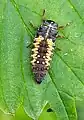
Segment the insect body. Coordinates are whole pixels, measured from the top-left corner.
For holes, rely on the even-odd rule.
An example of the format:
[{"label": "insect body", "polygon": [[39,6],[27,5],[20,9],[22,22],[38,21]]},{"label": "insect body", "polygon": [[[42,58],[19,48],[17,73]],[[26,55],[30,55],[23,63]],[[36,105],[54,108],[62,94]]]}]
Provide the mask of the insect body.
[{"label": "insect body", "polygon": [[32,50],[32,56],[31,54],[32,58],[32,62],[31,60],[32,65],[32,69],[35,77],[36,82],[40,84],[42,81],[42,80],[46,74],[47,70],[49,69],[51,57],[53,53],[52,52],[54,48],[52,47],[54,47],[54,43],[56,39],[56,37],[58,33],[58,24],[51,20],[43,20],[43,23],[42,24],[37,31],[36,37],[35,37],[34,41],[33,45],[34,43],[34,48]]}]

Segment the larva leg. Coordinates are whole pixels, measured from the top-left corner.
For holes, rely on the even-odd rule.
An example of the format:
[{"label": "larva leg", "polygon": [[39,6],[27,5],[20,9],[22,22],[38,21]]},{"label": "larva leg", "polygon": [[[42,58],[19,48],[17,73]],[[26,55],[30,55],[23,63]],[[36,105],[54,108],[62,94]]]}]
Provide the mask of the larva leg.
[{"label": "larva leg", "polygon": [[42,21],[46,20],[45,19],[45,12],[46,12],[44,8],[43,10],[42,17]]},{"label": "larva leg", "polygon": [[58,30],[63,29],[68,26],[71,26],[69,25],[73,22],[70,22],[68,23],[64,26],[60,26],[59,25]]},{"label": "larva leg", "polygon": [[61,51],[61,49],[57,47],[54,49],[57,51]]},{"label": "larva leg", "polygon": [[28,48],[30,48],[28,47],[32,48],[32,43],[29,44],[25,47]]},{"label": "larva leg", "polygon": [[36,30],[37,30],[38,26],[37,28],[30,20],[29,22],[30,26]]},{"label": "larva leg", "polygon": [[[36,30],[39,28],[37,27],[30,21],[29,22],[30,26],[34,28]],[[42,21],[45,20],[45,9],[43,9],[42,17]]]},{"label": "larva leg", "polygon": [[55,46],[54,45],[54,49],[57,51],[61,51],[61,49]]},{"label": "larva leg", "polygon": [[57,34],[56,38],[66,38],[64,36],[58,35]]}]

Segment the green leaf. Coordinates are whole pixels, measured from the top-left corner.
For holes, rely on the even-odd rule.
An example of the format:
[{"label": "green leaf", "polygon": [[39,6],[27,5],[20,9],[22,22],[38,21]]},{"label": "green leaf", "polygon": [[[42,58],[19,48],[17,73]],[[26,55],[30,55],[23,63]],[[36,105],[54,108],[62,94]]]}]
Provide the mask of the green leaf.
[{"label": "green leaf", "polygon": [[[79,106],[80,101],[84,101],[84,33],[84,15],[83,17],[84,7],[83,8],[84,3],[83,0],[78,1],[70,0],[43,0],[19,0],[21,1],[15,0],[1,0],[0,3],[0,108],[6,112],[15,113],[16,109],[22,104],[26,113],[33,119],[38,119],[47,102],[56,114],[56,120],[77,120],[78,112],[77,114],[76,106]],[[33,41],[34,35],[36,31],[29,25],[30,20],[34,25],[38,27],[41,23],[43,9],[47,10],[46,11],[46,19],[50,19],[55,21],[60,25],[65,25],[70,22],[71,24],[67,26],[62,30],[60,30],[59,34],[63,34],[64,38],[56,40],[56,46],[62,50],[60,51],[54,50],[54,53],[50,68],[46,76],[44,81],[39,85],[35,83],[34,78],[32,74],[30,60],[31,62],[31,47],[30,45]],[[30,46],[27,48],[28,44]]]},{"label": "green leaf", "polygon": [[19,105],[20,105],[22,97],[23,86],[24,82],[23,83],[22,66],[22,48],[24,41],[23,42],[23,37],[25,33],[24,32],[24,28],[21,20],[18,15],[18,14],[14,8],[11,2],[6,2],[4,1],[2,5],[3,5],[2,10],[2,15],[0,15],[0,24],[1,22],[0,31],[1,35],[0,36],[0,83],[1,101],[5,106],[8,110],[8,111],[13,113],[18,106]]}]

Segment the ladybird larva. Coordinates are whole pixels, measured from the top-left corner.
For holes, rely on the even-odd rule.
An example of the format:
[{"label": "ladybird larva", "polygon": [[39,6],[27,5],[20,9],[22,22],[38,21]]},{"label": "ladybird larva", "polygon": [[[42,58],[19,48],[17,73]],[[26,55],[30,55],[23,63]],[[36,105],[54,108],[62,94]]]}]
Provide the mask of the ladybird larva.
[{"label": "ladybird larva", "polygon": [[53,53],[53,49],[55,48],[53,48],[55,40],[56,40],[56,36],[58,35],[58,24],[51,20],[43,20],[42,26],[41,24],[37,31],[37,33],[35,37],[33,45],[34,45],[33,49],[32,50],[32,56],[31,54],[32,59],[31,64],[32,62],[32,70],[34,74],[36,82],[40,84],[41,83],[43,79],[46,74],[46,73],[49,68],[51,59]]}]

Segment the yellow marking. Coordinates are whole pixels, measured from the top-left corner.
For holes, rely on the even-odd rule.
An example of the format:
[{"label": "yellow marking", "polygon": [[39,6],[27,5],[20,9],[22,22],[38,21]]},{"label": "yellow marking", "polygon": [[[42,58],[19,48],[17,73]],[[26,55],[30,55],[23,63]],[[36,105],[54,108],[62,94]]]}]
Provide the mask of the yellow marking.
[{"label": "yellow marking", "polygon": [[51,60],[50,56],[46,56],[47,58],[46,60],[45,58],[46,66],[50,66],[50,65],[49,61]]},{"label": "yellow marking", "polygon": [[33,57],[34,61],[37,57]]},{"label": "yellow marking", "polygon": [[47,67],[47,71],[49,69],[48,65]]},{"label": "yellow marking", "polygon": [[52,41],[48,41],[47,39],[48,45],[51,45],[52,47],[53,43]]},{"label": "yellow marking", "polygon": [[42,40],[38,37],[39,38],[35,38],[34,41],[38,42]]},{"label": "yellow marking", "polygon": [[47,47],[46,59],[45,58],[46,65],[47,67],[50,66],[49,60],[50,62],[51,59],[51,55],[53,54],[52,50],[55,48],[53,48],[54,42],[53,44],[52,39],[47,39],[48,49]]},{"label": "yellow marking", "polygon": [[[34,48],[32,49],[33,53],[31,56],[32,58],[33,56],[33,60],[31,61],[32,65],[35,65],[35,62],[37,58],[36,55],[38,54],[38,50],[40,42],[45,39],[41,36],[39,36],[39,37],[34,39],[35,43],[32,44],[34,44]],[[36,62],[39,63],[39,61]]]},{"label": "yellow marking", "polygon": [[46,53],[46,56],[50,56],[49,53]]},{"label": "yellow marking", "polygon": [[31,61],[32,65],[35,65],[34,61],[35,63],[35,59],[34,59]]},{"label": "yellow marking", "polygon": [[38,41],[37,40],[34,44],[33,42],[34,46],[38,46],[40,42]]},{"label": "yellow marking", "polygon": [[33,57],[33,58],[35,61],[37,57]]},{"label": "yellow marking", "polygon": [[35,53],[32,54],[37,54],[38,52],[38,48],[35,48],[31,50]]},{"label": "yellow marking", "polygon": [[47,61],[45,66],[50,66],[50,63]]},{"label": "yellow marking", "polygon": [[54,44],[50,42],[47,43],[49,47],[54,46]]},{"label": "yellow marking", "polygon": [[33,48],[32,50],[34,53],[30,56],[34,58],[33,59],[31,62],[33,66],[34,65],[36,64],[33,62],[35,62],[37,58],[36,55],[38,54],[38,50],[37,52],[38,48]]},{"label": "yellow marking", "polygon": [[53,54],[52,51],[47,51],[47,53],[51,56]]},{"label": "yellow marking", "polygon": [[47,41],[48,43],[53,44],[52,39],[47,39]]},{"label": "yellow marking", "polygon": [[30,62],[35,62],[35,59],[34,59]]},{"label": "yellow marking", "polygon": [[49,58],[50,60],[50,56],[46,56],[48,60]]},{"label": "yellow marking", "polygon": [[40,37],[33,39],[37,42],[40,42],[41,40],[45,40],[44,39],[42,36],[38,36]]},{"label": "yellow marking", "polygon": [[50,53],[46,53],[46,57],[48,58],[52,56],[51,55],[54,53],[48,54]]},{"label": "yellow marking", "polygon": [[48,39],[46,40],[52,42],[52,39]]},{"label": "yellow marking", "polygon": [[39,51],[34,51],[34,54],[37,54],[38,52]]},{"label": "yellow marking", "polygon": [[49,48],[54,47],[52,45],[48,44],[48,46]]},{"label": "yellow marking", "polygon": [[36,57],[37,54],[32,54],[31,57],[34,57],[32,58]]},{"label": "yellow marking", "polygon": [[52,45],[48,45],[48,48],[52,48]]},{"label": "yellow marking", "polygon": [[46,62],[51,60],[51,58],[47,58],[49,59],[45,59]]},{"label": "yellow marking", "polygon": [[51,50],[51,51],[55,48],[51,47],[49,48],[47,48],[47,50]]},{"label": "yellow marking", "polygon": [[33,48],[32,51],[37,51],[39,49],[37,48]]},{"label": "yellow marking", "polygon": [[50,48],[54,49],[53,46],[49,45],[48,44],[48,48],[49,48],[52,49]]},{"label": "yellow marking", "polygon": [[34,44],[34,46],[38,47],[38,44],[40,43],[37,42],[32,44]]},{"label": "yellow marking", "polygon": [[47,42],[48,46],[47,50],[51,50],[51,52],[54,48],[53,49],[54,43],[53,44],[52,39],[47,39]]}]

